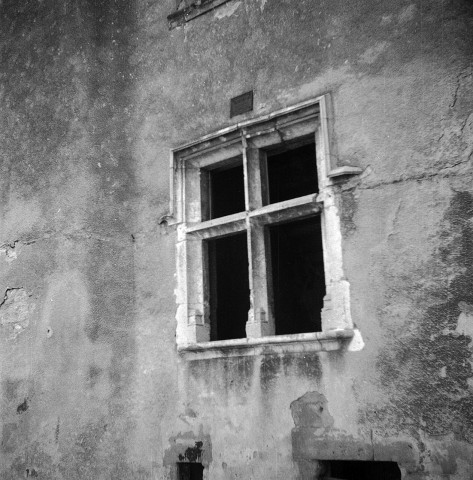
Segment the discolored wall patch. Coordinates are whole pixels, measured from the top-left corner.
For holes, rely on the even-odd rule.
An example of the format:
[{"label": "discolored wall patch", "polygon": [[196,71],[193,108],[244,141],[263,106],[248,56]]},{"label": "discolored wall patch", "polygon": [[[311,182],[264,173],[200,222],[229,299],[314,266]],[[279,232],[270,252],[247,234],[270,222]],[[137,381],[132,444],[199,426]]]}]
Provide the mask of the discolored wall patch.
[{"label": "discolored wall patch", "polygon": [[369,420],[397,426],[398,433],[411,424],[433,437],[453,434],[456,440],[473,443],[472,353],[471,306],[473,302],[473,290],[470,285],[473,274],[473,194],[464,191],[454,193],[443,219],[438,237],[440,241],[437,256],[432,260],[440,272],[449,272],[449,279],[432,287],[432,283],[427,284],[418,297],[438,299],[426,308],[422,302],[419,308],[423,309],[423,315],[419,323],[405,333],[401,339],[393,338],[390,350],[381,351],[377,362],[381,381],[390,398],[390,406],[380,407],[372,406],[366,414]]}]

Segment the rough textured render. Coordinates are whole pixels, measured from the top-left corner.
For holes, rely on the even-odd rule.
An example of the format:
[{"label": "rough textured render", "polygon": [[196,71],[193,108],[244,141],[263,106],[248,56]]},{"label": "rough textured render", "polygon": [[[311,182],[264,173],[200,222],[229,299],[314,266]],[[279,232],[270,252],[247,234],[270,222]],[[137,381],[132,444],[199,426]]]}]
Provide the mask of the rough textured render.
[{"label": "rough textured render", "polygon": [[[0,478],[7,480],[35,477],[48,480],[177,479],[177,462],[202,462],[205,479],[310,479],[320,475],[318,460],[374,460],[398,462],[404,480],[465,480],[473,477],[473,64],[473,6],[468,0],[373,0],[345,1],[229,0],[169,31],[167,16],[176,11],[176,0],[1,0],[0,5],[0,455]],[[176,226],[169,221],[169,150],[227,126],[328,93],[333,100],[334,163],[361,167],[362,174],[335,181],[335,203],[340,217],[344,271],[350,290],[351,317],[359,334],[341,350],[330,352],[264,353],[252,356],[225,356],[203,360],[183,357],[176,348]],[[230,98],[254,90],[254,111],[229,119]]]}]

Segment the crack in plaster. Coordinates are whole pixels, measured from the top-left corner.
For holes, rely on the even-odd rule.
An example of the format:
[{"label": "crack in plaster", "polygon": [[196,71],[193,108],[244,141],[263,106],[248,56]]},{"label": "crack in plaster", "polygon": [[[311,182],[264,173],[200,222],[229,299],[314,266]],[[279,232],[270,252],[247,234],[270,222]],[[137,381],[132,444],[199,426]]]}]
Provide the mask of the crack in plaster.
[{"label": "crack in plaster", "polygon": [[35,238],[18,239],[11,242],[6,242],[0,245],[0,253],[5,253],[5,255],[9,256],[9,252],[15,250],[20,245],[30,245],[42,241],[57,238],[70,240],[89,239],[117,244],[117,245],[130,243],[130,238],[133,243],[133,237],[136,237],[137,233],[131,234],[122,234],[120,239],[116,235],[102,236],[89,231],[76,230],[68,232],[63,232],[47,230],[34,237]]},{"label": "crack in plaster", "polygon": [[[436,177],[448,177],[458,175],[462,175],[463,172],[459,171],[450,171],[455,169],[459,170],[457,167],[471,163],[473,156],[473,149],[472,151],[465,160],[461,160],[450,165],[445,166],[441,169],[433,173],[424,173],[407,177],[408,176],[403,176],[388,180],[370,183],[362,183],[362,180],[368,176],[363,174],[358,177],[342,185],[338,186],[339,191],[345,192],[356,191],[357,189],[364,190],[374,189],[380,187],[392,185],[399,183],[416,182],[423,180],[430,180]],[[372,172],[371,168],[367,167],[366,172],[369,168],[371,174]]]},{"label": "crack in plaster", "polygon": [[388,185],[393,185],[399,183],[405,183],[415,181],[426,180],[430,180],[436,177],[447,177],[457,175],[461,175],[462,172],[451,172],[449,171],[461,165],[470,163],[471,158],[473,155],[473,151],[467,159],[455,163],[444,167],[440,170],[436,172],[427,174],[423,173],[418,175],[414,175],[409,177],[399,177],[389,181],[381,181],[376,183],[361,185],[363,184],[353,185],[351,189],[361,188],[359,189],[372,189]]}]

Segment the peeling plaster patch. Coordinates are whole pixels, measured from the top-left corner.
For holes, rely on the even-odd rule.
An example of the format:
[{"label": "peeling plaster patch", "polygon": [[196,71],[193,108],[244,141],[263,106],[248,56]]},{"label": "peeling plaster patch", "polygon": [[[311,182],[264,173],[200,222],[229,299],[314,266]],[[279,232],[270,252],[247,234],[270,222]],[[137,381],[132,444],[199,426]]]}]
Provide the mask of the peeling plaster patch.
[{"label": "peeling plaster patch", "polygon": [[261,0],[261,3],[260,8],[261,12],[263,12],[266,4],[267,2],[267,0]]},{"label": "peeling plaster patch", "polygon": [[189,407],[188,406],[185,410],[185,413],[179,415],[178,418],[188,425],[191,425],[192,419],[198,418],[197,417],[197,413]]},{"label": "peeling plaster patch", "polygon": [[29,304],[28,299],[29,296],[23,288],[19,287],[17,288],[8,288],[5,292],[3,300],[0,304],[0,326],[9,327],[12,329],[11,338],[15,338],[20,333],[28,326],[30,313],[34,310],[35,306]]},{"label": "peeling plaster patch", "polygon": [[23,402],[17,407],[17,414],[21,414],[28,410],[29,407],[28,402],[26,397]]},{"label": "peeling plaster patch", "polygon": [[204,435],[201,428],[198,434],[191,432],[180,433],[177,436],[169,438],[170,444],[169,448],[164,452],[163,465],[173,465],[177,462],[193,462],[200,461],[204,466],[208,466],[212,461],[212,443],[209,435]]},{"label": "peeling plaster patch", "polygon": [[16,240],[0,245],[0,255],[6,255],[5,261],[10,262],[17,259],[19,253],[22,247],[36,243],[36,239],[31,239],[20,240]]},{"label": "peeling plaster patch", "polygon": [[182,461],[196,462],[201,460],[203,443],[202,441],[197,441],[193,447],[189,447],[185,450],[184,454],[180,454],[178,455],[179,461],[184,462]]},{"label": "peeling plaster patch", "polygon": [[457,326],[455,331],[462,335],[466,335],[473,338],[473,306],[461,300],[458,305],[461,312],[459,316]]},{"label": "peeling plaster patch", "polygon": [[447,374],[447,367],[445,366],[443,366],[440,370],[439,376],[442,378],[446,378]]},{"label": "peeling plaster patch", "polygon": [[362,63],[371,64],[375,62],[378,58],[389,46],[389,42],[384,41],[378,43],[374,46],[369,48],[360,56],[360,60]]},{"label": "peeling plaster patch", "polygon": [[385,26],[386,25],[390,24],[392,21],[392,15],[383,15],[381,19],[381,25]]},{"label": "peeling plaster patch", "polygon": [[334,423],[333,417],[331,416],[327,407],[327,401],[324,395],[314,391],[308,392],[301,397],[291,403],[290,407],[292,416],[296,427],[310,427],[323,430],[323,431],[331,429]]},{"label": "peeling plaster patch", "polygon": [[398,17],[398,20],[400,24],[404,24],[410,21],[414,18],[417,8],[415,4],[412,4],[402,9]]},{"label": "peeling plaster patch", "polygon": [[17,258],[17,254],[15,250],[16,242],[15,242],[11,244],[4,244],[0,246],[0,253],[1,255],[5,255],[5,261],[9,263],[16,259]]},{"label": "peeling plaster patch", "polygon": [[349,345],[348,346],[348,351],[360,351],[364,348],[365,344],[362,337],[361,333],[358,329],[354,329],[354,335],[350,341]]},{"label": "peeling plaster patch", "polygon": [[241,1],[238,1],[233,4],[228,4],[221,7],[215,12],[214,18],[219,19],[219,20],[225,17],[229,17],[234,14],[236,10],[237,10],[241,3]]}]

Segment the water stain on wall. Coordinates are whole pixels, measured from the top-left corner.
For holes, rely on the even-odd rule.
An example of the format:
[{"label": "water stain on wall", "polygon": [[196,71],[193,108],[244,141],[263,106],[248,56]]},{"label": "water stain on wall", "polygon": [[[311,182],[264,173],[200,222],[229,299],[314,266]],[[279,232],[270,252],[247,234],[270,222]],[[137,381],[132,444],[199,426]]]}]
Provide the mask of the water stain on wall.
[{"label": "water stain on wall", "polygon": [[401,339],[393,339],[390,350],[382,351],[377,360],[383,386],[389,391],[391,406],[380,409],[372,409],[367,416],[398,426],[399,430],[412,425],[432,436],[454,434],[456,440],[473,443],[472,346],[472,338],[463,325],[470,311],[468,306],[473,304],[473,290],[470,285],[473,274],[473,196],[467,191],[454,192],[450,205],[443,218],[442,229],[439,234],[440,244],[435,262],[439,262],[442,272],[450,272],[448,282],[438,288],[426,286],[425,295],[438,300],[433,305],[425,309],[423,317],[415,329],[409,332]]}]

